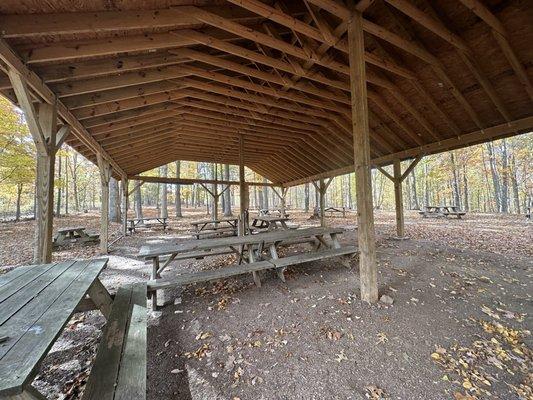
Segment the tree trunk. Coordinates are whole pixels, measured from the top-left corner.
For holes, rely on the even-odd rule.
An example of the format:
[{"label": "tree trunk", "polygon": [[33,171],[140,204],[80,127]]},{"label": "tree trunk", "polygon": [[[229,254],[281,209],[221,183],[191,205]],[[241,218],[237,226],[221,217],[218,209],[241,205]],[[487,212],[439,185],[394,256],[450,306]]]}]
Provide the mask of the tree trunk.
[{"label": "tree trunk", "polygon": [[509,177],[508,160],[507,143],[505,139],[503,139],[501,145],[502,172],[501,199],[501,210],[504,214],[509,212],[509,203],[508,199],[509,187]]},{"label": "tree trunk", "polygon": [[65,159],[65,215],[69,214],[69,164],[69,160],[68,153]]},{"label": "tree trunk", "polygon": [[[181,201],[182,203],[181,194],[181,186],[180,184],[176,184],[175,191],[175,209],[176,217],[182,217],[182,206]],[[181,163],[180,161],[176,161],[175,166],[176,164],[176,178],[180,179],[181,169]]]},{"label": "tree trunk", "polygon": [[[61,209],[61,195],[62,197],[61,181],[57,186],[57,191],[56,212],[56,216],[60,217]],[[58,162],[58,167],[57,176],[58,180],[61,180],[62,170],[62,157],[58,154],[57,158]]]},{"label": "tree trunk", "polygon": [[450,152],[450,160],[452,172],[452,186],[453,198],[453,202],[455,206],[460,207],[461,203],[460,199],[458,174],[456,165],[454,151]]},{"label": "tree trunk", "polygon": [[519,189],[518,184],[517,173],[516,162],[514,154],[511,157],[510,174],[511,182],[513,193],[513,197],[514,209],[515,213],[520,214],[520,206]]},{"label": "tree trunk", "polygon": [[304,187],[304,210],[306,213],[309,212],[309,183],[306,183]]},{"label": "tree trunk", "polygon": [[500,178],[497,169],[496,163],[493,146],[491,142],[488,142],[486,145],[488,151],[489,157],[489,164],[491,172],[493,184],[494,194],[494,200],[496,208],[496,212],[500,212],[502,210],[501,201],[501,193]]},{"label": "tree trunk", "polygon": [[135,210],[136,219],[140,219],[141,220],[143,219],[142,204],[141,189],[139,183],[140,182],[135,182],[134,196]]},{"label": "tree trunk", "polygon": [[15,221],[19,221],[21,216],[21,197],[23,186],[20,182],[18,185],[17,183],[17,189],[16,208]]},{"label": "tree trunk", "polygon": [[464,196],[463,194],[464,207],[464,211],[468,212],[470,210],[470,206],[469,204],[470,200],[469,191],[468,181],[466,164],[463,164],[463,190]]},{"label": "tree trunk", "polygon": [[[164,218],[168,218],[168,189],[167,184],[162,184],[161,191],[161,200],[160,217]],[[165,165],[160,167],[160,176],[166,178],[168,175],[168,165]]]},{"label": "tree trunk", "polygon": [[427,158],[424,164],[424,165],[425,185],[424,183],[425,189],[424,187],[425,191],[424,197],[425,205],[426,206],[430,205],[430,196],[429,179],[428,162]]},{"label": "tree trunk", "polygon": [[[263,191],[264,204],[264,208],[267,209],[269,208],[269,190],[267,186],[264,186]],[[263,178],[263,183],[268,183],[268,180],[265,178]]]},{"label": "tree trunk", "polygon": [[413,208],[417,210],[420,209],[420,204],[419,206],[417,187],[416,182],[415,169],[413,169],[411,173],[411,177],[412,181],[411,180],[412,186],[413,204]]},{"label": "tree trunk", "polygon": [[[223,195],[224,199],[224,216],[226,217],[230,217],[233,215],[231,205],[231,187],[227,188]],[[224,178],[222,179],[229,181],[230,179],[230,168],[229,164],[225,164],[227,165],[224,165]]]},{"label": "tree trunk", "polygon": [[73,155],[73,161],[71,165],[71,173],[73,189],[74,203],[75,208],[76,212],[79,212],[80,210],[78,191],[77,176],[78,163],[77,162],[78,153],[75,152]]}]

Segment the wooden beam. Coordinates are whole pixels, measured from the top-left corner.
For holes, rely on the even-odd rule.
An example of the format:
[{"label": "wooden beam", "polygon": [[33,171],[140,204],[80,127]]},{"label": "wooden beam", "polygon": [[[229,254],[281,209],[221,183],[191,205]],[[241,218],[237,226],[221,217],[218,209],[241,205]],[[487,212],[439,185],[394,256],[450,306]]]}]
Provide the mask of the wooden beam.
[{"label": "wooden beam", "polygon": [[371,187],[368,112],[364,55],[363,17],[360,12],[354,11],[348,26],[349,53],[351,84],[352,114],[352,125],[354,141],[354,154],[356,181],[358,224],[358,241],[360,256],[360,262],[361,296],[362,300],[373,303],[378,301],[377,268],[375,245],[375,237]]},{"label": "wooden beam", "polygon": [[[420,156],[424,156],[452,150],[506,137],[516,135],[516,133],[526,133],[533,130],[533,117],[527,117],[521,119],[475,131],[450,138],[426,145],[416,147],[390,154],[373,158],[371,161],[372,165],[386,165],[392,163],[394,159],[398,158],[402,160]],[[283,187],[288,187],[298,185],[322,178],[345,174],[353,172],[353,166],[349,165],[345,167],[341,168],[306,177],[306,178],[283,182]]]},{"label": "wooden beam", "polygon": [[492,28],[492,32],[494,37],[514,71],[517,77],[520,81],[532,101],[533,99],[533,86],[524,66],[518,58],[509,41],[507,32],[505,28],[498,18],[479,0],[459,0],[463,5],[468,8]]},{"label": "wooden beam", "polygon": [[[64,13],[22,14],[0,15],[0,22],[3,36],[7,38],[18,37],[27,37],[49,35],[61,35],[87,33],[104,33],[117,31],[146,29],[150,27],[173,28],[191,27],[191,19],[179,11],[179,6],[174,8],[147,10],[131,10]],[[209,6],[204,9],[230,19],[244,23],[257,20],[257,17],[246,12],[231,8],[215,6]]]},{"label": "wooden beam", "polygon": [[[231,185],[240,185],[240,181],[235,181],[207,179],[196,179],[182,178],[164,177],[150,176],[138,175],[128,176],[128,179],[137,181],[142,182],[153,183],[176,184],[184,185],[201,184],[207,185],[208,184]],[[280,186],[273,183],[255,182],[246,182],[250,186],[255,186],[278,187]]]},{"label": "wooden beam", "polygon": [[56,96],[48,86],[33,72],[25,65],[4,40],[0,38],[0,59],[7,65],[9,70],[15,72],[23,77],[28,86],[32,88],[44,101],[50,104],[56,104],[57,108],[57,114],[61,116],[67,126],[69,125],[74,135],[90,149],[95,152],[100,152],[104,158],[108,160],[118,174],[123,174],[122,170],[118,165],[93,138],[62,102],[56,99]]}]

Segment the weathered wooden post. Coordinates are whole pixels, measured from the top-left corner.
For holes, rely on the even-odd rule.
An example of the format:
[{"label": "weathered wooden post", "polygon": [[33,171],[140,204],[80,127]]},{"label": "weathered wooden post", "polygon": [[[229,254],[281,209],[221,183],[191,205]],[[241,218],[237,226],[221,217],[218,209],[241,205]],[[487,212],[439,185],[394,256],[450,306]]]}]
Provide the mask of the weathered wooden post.
[{"label": "weathered wooden post", "polygon": [[349,56],[353,138],[354,142],[354,156],[356,184],[358,223],[358,240],[360,255],[360,265],[361,297],[363,301],[374,302],[378,301],[377,268],[371,182],[368,113],[365,64],[364,53],[363,18],[360,12],[354,10],[348,25]]},{"label": "weathered wooden post", "polygon": [[393,164],[394,182],[393,180],[394,186],[395,204],[396,218],[397,238],[404,238],[404,218],[403,201],[402,184],[401,163],[399,159],[395,159]]},{"label": "weathered wooden post", "polygon": [[245,179],[244,152],[244,139],[241,134],[239,137],[239,178],[240,200],[240,206],[239,229],[239,235],[244,236],[247,228],[246,217],[248,206],[248,188]]},{"label": "weathered wooden post", "polygon": [[109,214],[109,182],[112,170],[110,163],[102,157],[100,153],[97,153],[97,163],[100,171],[101,185],[101,218],[100,241],[100,252],[103,254],[107,254],[108,250],[108,241],[109,219],[108,212]]},{"label": "weathered wooden post", "polygon": [[64,125],[57,132],[57,108],[55,103],[39,103],[37,109],[35,109],[31,95],[25,79],[16,71],[9,69],[8,74],[20,107],[24,112],[29,129],[35,143],[37,152],[36,183],[36,219],[34,258],[34,263],[49,263],[52,259],[52,250],[53,246],[52,237],[53,224],[55,156],[70,131],[69,127]]},{"label": "weathered wooden post", "polygon": [[123,224],[123,233],[125,237],[127,234],[127,222],[128,220],[127,215],[128,211],[129,189],[129,183],[128,179],[125,175],[122,179],[122,196],[123,194],[122,202],[122,206],[123,210],[122,214],[123,218],[122,222]]},{"label": "weathered wooden post", "polygon": [[376,166],[388,179],[392,181],[394,185],[395,203],[396,218],[397,236],[393,239],[408,239],[405,235],[405,228],[404,217],[403,202],[402,183],[422,158],[422,155],[418,155],[411,163],[404,173],[401,172],[401,162],[398,158],[393,161],[393,175],[390,174],[380,166]]}]

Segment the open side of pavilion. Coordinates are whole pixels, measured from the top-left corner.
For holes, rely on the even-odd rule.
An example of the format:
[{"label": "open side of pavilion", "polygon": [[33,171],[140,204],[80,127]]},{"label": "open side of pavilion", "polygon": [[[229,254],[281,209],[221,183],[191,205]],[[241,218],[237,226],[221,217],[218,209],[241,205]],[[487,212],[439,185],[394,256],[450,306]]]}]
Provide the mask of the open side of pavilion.
[{"label": "open side of pavilion", "polygon": [[[355,170],[362,300],[373,302],[378,299],[370,168],[393,164],[395,173],[386,175],[395,182],[398,235],[403,236],[401,183],[422,156],[522,133],[533,129],[533,86],[531,82],[533,55],[533,31],[530,3],[519,1],[442,0],[438,2],[422,0],[347,1],[325,0],[280,1],[238,0],[189,1],[133,0],[113,9],[105,0],[89,0],[73,5],[70,1],[6,0],[0,4],[0,91],[23,110],[38,153],[36,262],[50,262],[52,247],[54,160],[56,151],[64,141],[100,167],[102,188],[102,252],[107,252],[108,185],[111,174],[126,183],[143,172],[176,160],[186,160],[239,165],[240,180],[226,184],[240,184],[241,214],[247,209],[244,169],[245,165],[279,186],[282,198],[290,186],[315,180],[323,199],[328,178]],[[402,173],[399,161],[413,159],[409,168]]]}]

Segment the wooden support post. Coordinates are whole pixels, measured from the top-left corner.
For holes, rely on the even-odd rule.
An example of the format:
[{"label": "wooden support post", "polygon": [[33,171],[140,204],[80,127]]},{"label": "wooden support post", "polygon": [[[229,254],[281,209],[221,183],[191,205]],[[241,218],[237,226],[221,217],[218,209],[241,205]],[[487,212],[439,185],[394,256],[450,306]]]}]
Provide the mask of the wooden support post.
[{"label": "wooden support post", "polygon": [[324,179],[320,179],[318,187],[319,189],[320,210],[320,223],[321,227],[325,227],[326,226],[325,215],[325,194],[326,192]]},{"label": "wooden support post", "polygon": [[281,203],[281,211],[282,217],[285,217],[286,213],[286,196],[288,192],[288,188],[284,187],[282,187],[281,191],[281,195],[280,199]]},{"label": "wooden support post", "polygon": [[109,206],[109,182],[112,169],[110,163],[102,157],[99,152],[97,155],[97,161],[100,172],[101,182],[101,218],[100,241],[100,252],[103,254],[107,254],[108,250]]},{"label": "wooden support post", "polygon": [[404,218],[403,201],[402,184],[401,163],[399,159],[395,159],[393,164],[394,180],[393,179],[394,187],[396,218],[397,237],[400,239],[404,238]]},{"label": "wooden support post", "polygon": [[354,11],[348,24],[350,79],[352,116],[352,128],[353,132],[358,222],[358,241],[360,257],[361,299],[371,303],[378,301],[377,269],[372,196],[370,168],[370,157],[368,111],[364,51],[363,20],[361,12]]},{"label": "wooden support post", "polygon": [[127,177],[123,177],[122,180],[122,196],[123,194],[122,203],[122,209],[123,222],[122,220],[123,226],[123,232],[124,236],[127,236],[128,229],[127,228],[127,223],[128,219],[127,217],[128,209],[129,191],[128,193],[129,185],[129,181]]},{"label": "wooden support post", "polygon": [[52,237],[53,223],[55,155],[70,131],[68,126],[62,126],[58,133],[57,128],[57,104],[39,103],[36,110],[33,103],[32,97],[25,79],[16,71],[9,69],[8,74],[20,107],[24,111],[28,127],[35,143],[37,152],[36,183],[36,219],[34,258],[34,263],[51,263],[53,246]]},{"label": "wooden support post", "polygon": [[240,206],[239,229],[239,235],[244,236],[246,232],[247,226],[246,221],[246,217],[248,205],[248,201],[247,186],[245,180],[244,150],[244,139],[241,134],[239,137],[239,178],[240,200]]},{"label": "wooden support post", "polygon": [[[218,188],[218,184],[214,183],[212,187],[213,191],[212,196],[213,194],[213,207],[212,218],[214,221],[218,220],[218,209],[219,201]],[[217,164],[215,162],[214,167],[214,175],[213,177],[215,181],[217,180],[218,176]],[[217,225],[215,222],[215,226]]]}]

